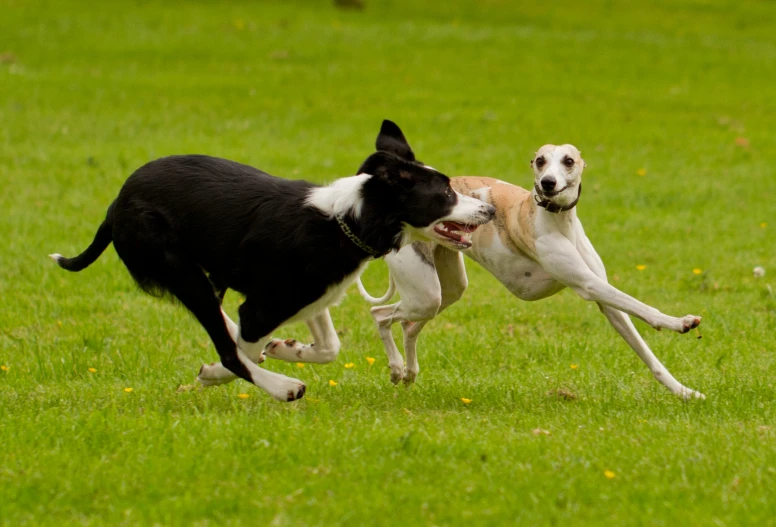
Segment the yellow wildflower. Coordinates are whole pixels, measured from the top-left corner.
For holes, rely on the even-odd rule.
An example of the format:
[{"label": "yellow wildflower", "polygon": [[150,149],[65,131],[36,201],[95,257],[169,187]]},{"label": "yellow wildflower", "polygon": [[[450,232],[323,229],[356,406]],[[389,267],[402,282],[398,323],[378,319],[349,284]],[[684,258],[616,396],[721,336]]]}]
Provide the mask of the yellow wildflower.
[{"label": "yellow wildflower", "polygon": [[98,371],[95,368],[91,367],[87,369],[89,370],[88,371],[92,373],[94,373]]},{"label": "yellow wildflower", "polygon": [[368,362],[369,366],[372,366],[374,363],[376,359],[372,357],[366,357],[366,361]]},{"label": "yellow wildflower", "polygon": [[10,367],[6,365],[1,365],[0,368],[0,370],[4,372],[8,372],[10,369]]},{"label": "yellow wildflower", "polygon": [[250,395],[246,393],[242,393],[238,394],[238,397],[242,399],[246,399],[250,397]]},{"label": "yellow wildflower", "polygon": [[578,369],[578,365],[576,364],[571,364],[570,367],[573,371],[574,370]]},{"label": "yellow wildflower", "polygon": [[693,269],[693,274],[698,275],[702,274],[704,272],[701,269],[697,268]]},{"label": "yellow wildflower", "polygon": [[124,392],[129,393],[133,392],[133,388],[129,387],[125,387],[127,388],[124,388]]},{"label": "yellow wildflower", "polygon": [[607,469],[607,470],[604,471],[604,474],[607,479],[612,479],[616,477],[616,474],[612,471]]},{"label": "yellow wildflower", "polygon": [[767,227],[767,223],[765,222],[761,222],[760,225],[760,227],[764,229],[765,228]]},{"label": "yellow wildflower", "polygon": [[300,369],[305,367],[305,364],[303,363],[296,363],[297,368],[301,368]]},{"label": "yellow wildflower", "polygon": [[338,383],[337,382],[333,380],[328,380],[329,386],[334,387],[338,385]]},{"label": "yellow wildflower", "polygon": [[352,362],[348,362],[350,363],[347,363],[343,366],[347,369],[351,369],[355,367],[355,364]]},{"label": "yellow wildflower", "polygon": [[462,396],[461,401],[465,404],[470,404],[472,401],[472,399],[463,398]]},{"label": "yellow wildflower", "polygon": [[636,266],[637,271],[638,270],[641,271],[645,270],[646,266],[647,265],[640,264]]},{"label": "yellow wildflower", "polygon": [[636,172],[638,176],[644,176],[648,173],[647,172],[645,168],[640,168]]}]

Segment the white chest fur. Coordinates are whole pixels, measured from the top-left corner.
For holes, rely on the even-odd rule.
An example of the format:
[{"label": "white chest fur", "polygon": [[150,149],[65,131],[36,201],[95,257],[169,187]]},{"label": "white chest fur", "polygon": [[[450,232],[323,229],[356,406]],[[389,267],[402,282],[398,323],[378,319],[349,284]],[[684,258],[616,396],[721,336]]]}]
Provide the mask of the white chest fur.
[{"label": "white chest fur", "polygon": [[368,261],[364,261],[357,269],[356,271],[347,276],[340,282],[329,287],[322,296],[312,303],[307,305],[284,323],[285,324],[300,321],[307,320],[324,310],[333,305],[337,305],[343,298],[347,289],[361,274],[367,266]]}]

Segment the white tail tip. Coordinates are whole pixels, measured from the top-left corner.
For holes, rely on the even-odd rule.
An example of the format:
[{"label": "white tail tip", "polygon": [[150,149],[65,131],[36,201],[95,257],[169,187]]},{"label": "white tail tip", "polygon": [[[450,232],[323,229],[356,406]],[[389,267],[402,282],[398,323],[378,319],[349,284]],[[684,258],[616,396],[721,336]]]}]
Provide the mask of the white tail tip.
[{"label": "white tail tip", "polygon": [[58,262],[64,258],[61,254],[55,253],[47,255],[51,258],[51,259],[58,263]]}]

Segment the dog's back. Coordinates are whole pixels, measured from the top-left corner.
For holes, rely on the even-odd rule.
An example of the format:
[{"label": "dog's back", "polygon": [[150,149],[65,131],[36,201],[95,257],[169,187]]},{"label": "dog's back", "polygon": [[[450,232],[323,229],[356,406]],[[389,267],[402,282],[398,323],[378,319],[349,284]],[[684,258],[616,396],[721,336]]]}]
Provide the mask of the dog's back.
[{"label": "dog's back", "polygon": [[[211,274],[218,275],[233,269],[246,240],[262,235],[255,230],[271,226],[277,244],[282,244],[298,222],[293,220],[301,214],[316,214],[302,205],[308,189],[315,186],[304,181],[277,178],[250,166],[223,159],[200,155],[166,157],[149,163],[138,169],[124,184],[114,205],[113,238],[119,248],[125,241],[136,240],[139,232],[143,232],[149,246],[175,247],[175,252],[186,254]],[[267,251],[272,251],[275,247],[266,246]]]},{"label": "dog's back", "polygon": [[477,252],[478,248],[490,246],[494,237],[498,237],[503,245],[513,251],[519,251],[529,254],[535,254],[533,239],[534,231],[533,220],[536,213],[536,207],[532,200],[530,191],[518,186],[493,178],[475,176],[453,177],[450,182],[454,189],[463,194],[478,198],[496,207],[496,216],[493,222],[483,226],[476,231],[472,239],[474,245],[473,252]]}]

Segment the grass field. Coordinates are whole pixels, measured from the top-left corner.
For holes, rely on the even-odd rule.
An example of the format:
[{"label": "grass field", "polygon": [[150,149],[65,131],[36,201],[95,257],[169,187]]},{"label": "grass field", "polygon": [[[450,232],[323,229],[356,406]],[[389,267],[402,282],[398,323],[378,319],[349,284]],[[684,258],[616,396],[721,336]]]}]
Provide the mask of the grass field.
[{"label": "grass field", "polygon": [[[471,525],[524,524],[775,525],[776,502],[776,295],[773,290],[776,273],[776,134],[776,5],[765,1],[564,2],[528,7],[516,2],[367,0],[364,10],[339,10],[330,3],[0,1],[0,521],[1,525]],[[205,333],[185,311],[139,293],[112,249],[82,274],[67,274],[45,257],[50,251],[73,255],[85,248],[126,176],[146,161],[172,153],[206,153],[249,163],[277,175],[323,182],[352,174],[371,149],[382,118],[398,121],[420,158],[450,175],[482,174],[529,186],[531,154],[544,142],[574,143],[588,163],[579,215],[616,286],[671,315],[702,314],[702,339],[637,327],[679,381],[708,395],[706,401],[679,402],[660,386],[595,308],[568,291],[534,305],[514,299],[489,275],[469,261],[470,288],[463,299],[428,326],[420,342],[421,374],[414,388],[394,387],[367,307],[354,288],[332,314],[344,345],[338,362],[322,367],[270,362],[267,367],[305,380],[308,394],[300,403],[280,404],[244,382],[202,391],[175,391],[216,355]],[[385,264],[371,265],[364,280],[373,294],[385,290]],[[278,336],[308,339],[306,327],[295,324]],[[552,396],[559,387],[577,394],[574,401]],[[228,294],[228,311],[234,313],[240,298]],[[752,277],[757,264],[768,270],[764,278]]]}]

